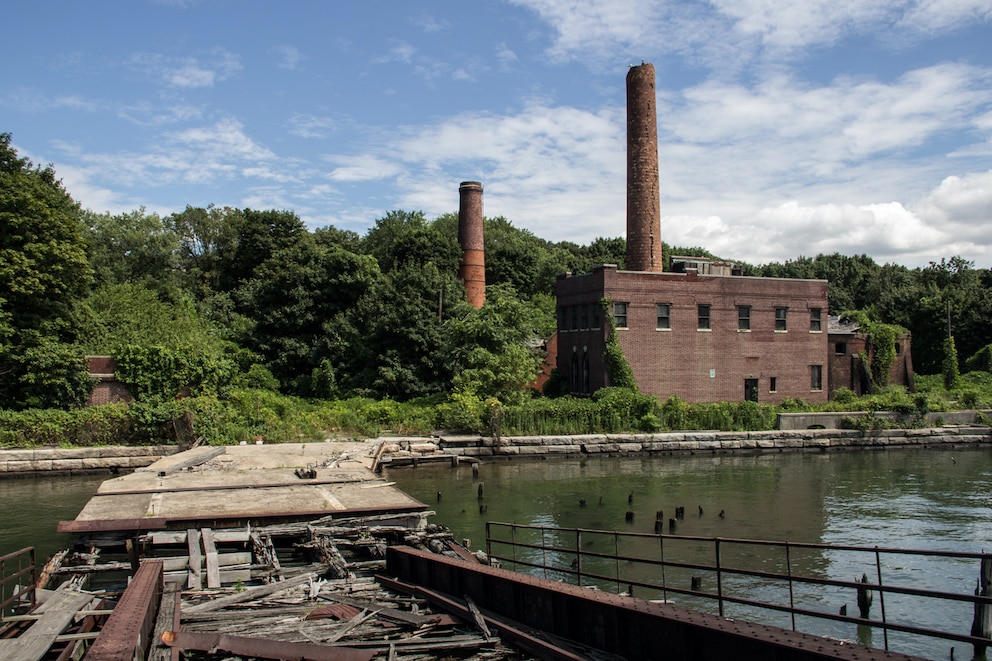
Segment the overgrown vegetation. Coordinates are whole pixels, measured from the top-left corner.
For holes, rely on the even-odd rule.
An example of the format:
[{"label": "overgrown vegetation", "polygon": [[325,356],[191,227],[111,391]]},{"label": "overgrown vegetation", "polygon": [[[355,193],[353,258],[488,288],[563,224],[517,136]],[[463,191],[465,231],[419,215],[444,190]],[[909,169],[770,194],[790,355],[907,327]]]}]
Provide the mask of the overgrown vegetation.
[{"label": "overgrown vegetation", "polygon": [[[111,443],[188,442],[199,436],[211,443],[236,443],[261,437],[275,441],[318,439],[328,435],[423,434],[437,429],[484,434],[558,434],[695,429],[755,430],[772,428],[777,412],[812,410],[803,400],[790,400],[777,407],[749,402],[689,404],[674,396],[662,401],[640,394],[617,340],[608,300],[604,316],[611,325],[605,356],[611,387],[584,398],[546,397],[524,386],[534,379],[555,325],[554,283],[559,272],[588,273],[596,264],[625,262],[623,238],[599,238],[586,245],[545,241],[501,218],[485,218],[487,303],[478,311],[467,304],[458,275],[457,216],[449,213],[430,220],[418,212],[392,211],[376,221],[365,236],[332,227],[309,230],[293,211],[190,207],[165,217],[142,209],[120,214],[85,212],[66,192],[51,166],[41,168],[18,156],[7,133],[0,134],[0,382],[0,445],[85,445]],[[843,390],[819,409],[916,412],[992,406],[992,351],[987,330],[992,324],[992,273],[955,256],[920,269],[875,264],[869,257],[835,254],[743,269],[749,275],[829,279],[831,311],[855,310],[872,343],[868,360],[876,394],[860,399]],[[81,409],[94,384],[87,374],[84,355],[115,355],[120,376],[136,398],[132,403]],[[885,385],[898,334],[910,330],[917,373],[921,392],[915,396]],[[662,246],[667,261],[672,253],[709,255],[704,249]],[[945,346],[950,320],[955,340]]]}]

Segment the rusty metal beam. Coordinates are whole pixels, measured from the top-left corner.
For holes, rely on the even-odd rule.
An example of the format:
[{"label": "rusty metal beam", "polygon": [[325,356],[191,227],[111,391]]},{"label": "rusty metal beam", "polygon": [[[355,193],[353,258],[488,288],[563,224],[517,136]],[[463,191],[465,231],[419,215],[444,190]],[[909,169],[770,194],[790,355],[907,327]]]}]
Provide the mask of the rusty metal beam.
[{"label": "rusty metal beam", "polygon": [[162,560],[149,560],[142,564],[133,577],[86,656],[86,661],[132,661],[136,658],[144,658],[149,648],[162,595],[164,568]]},{"label": "rusty metal beam", "polygon": [[219,650],[233,654],[256,658],[277,660],[290,659],[302,661],[370,661],[376,654],[376,650],[361,650],[346,647],[292,642],[219,634],[184,632],[165,632],[162,638],[163,642],[174,649],[192,650],[210,652]]},{"label": "rusty metal beam", "polygon": [[[542,659],[553,661],[586,661],[587,656],[576,654],[525,632],[521,627],[502,618],[483,613],[483,620],[497,629],[501,639],[511,642],[521,649]],[[473,614],[468,606],[447,595],[402,581],[377,575],[376,580],[385,587],[392,590],[425,598],[435,606],[457,615],[467,621],[473,621]]]},{"label": "rusty metal beam", "polygon": [[731,619],[678,607],[600,592],[488,566],[478,565],[412,548],[394,546],[387,549],[387,575],[448,595],[466,595],[491,612],[534,630],[547,632],[560,638],[625,657],[649,661],[704,661],[731,658],[747,660],[774,658],[780,661],[846,660],[851,661],[888,660],[909,661],[915,657],[764,625]]}]

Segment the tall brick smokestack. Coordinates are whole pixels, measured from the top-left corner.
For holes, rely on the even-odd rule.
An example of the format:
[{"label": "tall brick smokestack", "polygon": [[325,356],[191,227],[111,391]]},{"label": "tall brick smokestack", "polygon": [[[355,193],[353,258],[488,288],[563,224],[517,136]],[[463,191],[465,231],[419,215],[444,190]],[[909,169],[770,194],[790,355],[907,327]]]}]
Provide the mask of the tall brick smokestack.
[{"label": "tall brick smokestack", "polygon": [[481,182],[462,182],[459,187],[460,198],[458,239],[462,250],[462,257],[458,276],[464,281],[468,302],[477,309],[482,307],[485,301],[485,267],[482,199],[483,188]]},{"label": "tall brick smokestack", "polygon": [[663,262],[660,229],[660,205],[655,80],[655,68],[649,62],[631,67],[626,77],[627,91],[627,213],[626,268],[632,271],[663,271]]}]

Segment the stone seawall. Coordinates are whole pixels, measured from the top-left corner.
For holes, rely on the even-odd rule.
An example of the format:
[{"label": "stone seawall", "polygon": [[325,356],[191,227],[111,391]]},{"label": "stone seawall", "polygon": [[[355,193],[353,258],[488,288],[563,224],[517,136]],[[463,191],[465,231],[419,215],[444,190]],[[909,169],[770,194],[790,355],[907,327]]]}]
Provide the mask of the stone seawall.
[{"label": "stone seawall", "polygon": [[691,431],[648,434],[606,434],[567,436],[534,436],[504,437],[498,442],[489,437],[444,435],[433,438],[383,438],[382,463],[397,465],[423,460],[493,460],[532,457],[539,458],[598,455],[608,456],[711,452],[853,449],[857,448],[934,447],[968,444],[992,444],[992,427],[967,425],[932,428],[869,431],[825,429],[748,432]]},{"label": "stone seawall", "polygon": [[179,448],[173,445],[164,446],[110,446],[67,449],[59,448],[41,448],[0,450],[0,479],[41,475],[77,474],[102,472],[111,473],[126,473],[140,467],[148,466],[164,456],[178,452]]}]

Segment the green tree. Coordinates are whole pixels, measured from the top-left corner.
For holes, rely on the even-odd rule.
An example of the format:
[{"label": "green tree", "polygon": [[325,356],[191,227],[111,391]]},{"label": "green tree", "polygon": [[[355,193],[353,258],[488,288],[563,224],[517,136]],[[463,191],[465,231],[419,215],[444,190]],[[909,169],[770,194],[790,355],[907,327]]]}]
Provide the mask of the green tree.
[{"label": "green tree", "polygon": [[219,273],[219,286],[222,291],[233,292],[253,278],[258,268],[277,253],[310,236],[299,217],[291,211],[243,209],[239,214],[226,214],[231,235],[217,245],[217,269]]},{"label": "green tree", "polygon": [[275,253],[257,268],[255,275],[241,290],[242,307],[249,312],[255,324],[245,341],[248,347],[262,356],[266,366],[284,386],[299,394],[313,394],[311,379],[314,370],[326,359],[345,354],[351,349],[342,345],[347,323],[343,314],[355,305],[381,276],[375,262],[369,256],[352,253],[339,246],[321,246],[307,233],[291,245]]},{"label": "green tree", "polygon": [[20,158],[10,145],[11,135],[3,132],[0,136],[0,407],[73,406],[81,401],[86,377],[82,358],[61,349],[59,345],[71,343],[74,329],[67,321],[74,303],[88,292],[92,279],[80,223],[81,209],[58,180],[52,167],[35,167],[28,159]]},{"label": "green tree", "polygon": [[450,315],[466,306],[463,287],[452,274],[443,272],[432,262],[422,264],[408,262],[383,276],[347,314],[350,336],[345,344],[349,351],[341,359],[347,374],[344,385],[360,393],[389,397],[400,400],[441,392],[449,387],[451,375],[451,366],[445,355],[442,340],[442,326]]},{"label": "green tree", "polygon": [[90,264],[94,271],[96,284],[141,284],[161,292],[168,292],[179,284],[179,239],[170,222],[153,213],[148,213],[143,209],[120,214],[85,212],[83,220],[86,230]]},{"label": "green tree", "polygon": [[482,398],[495,397],[506,403],[516,402],[527,395],[523,388],[534,380],[537,375],[543,356],[538,347],[544,338],[539,330],[553,324],[553,312],[550,319],[539,318],[534,307],[522,301],[512,287],[504,284],[487,287],[485,304],[478,310],[466,304],[462,305],[454,316],[445,323],[444,331],[446,352],[453,367],[455,390]]}]

